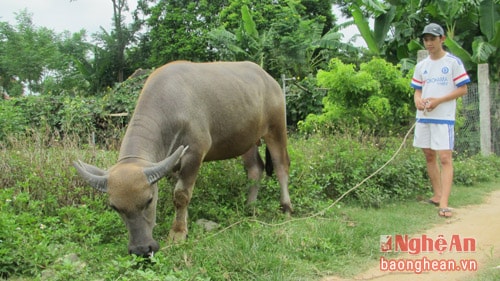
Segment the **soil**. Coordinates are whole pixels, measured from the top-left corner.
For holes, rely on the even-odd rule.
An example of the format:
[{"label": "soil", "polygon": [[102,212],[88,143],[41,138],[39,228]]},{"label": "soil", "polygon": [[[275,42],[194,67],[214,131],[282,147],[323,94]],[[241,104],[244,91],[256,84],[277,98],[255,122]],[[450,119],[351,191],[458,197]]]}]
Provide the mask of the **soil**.
[{"label": "soil", "polygon": [[[452,259],[458,263],[462,260],[473,260],[477,262],[478,271],[490,267],[494,267],[500,271],[500,266],[493,263],[499,261],[500,257],[500,191],[494,191],[483,204],[453,209],[453,217],[445,220],[445,224],[440,224],[424,232],[424,234],[434,240],[438,240],[439,234],[444,236],[449,246],[453,235],[459,235],[460,239],[467,238],[474,238],[476,247],[475,252],[467,251],[453,251],[447,250],[440,254],[436,251],[417,254],[418,255],[405,253],[396,256],[393,255],[385,257],[391,259],[408,259],[417,260],[425,257],[429,260],[447,260]],[[381,281],[418,280],[416,281],[450,280],[463,281],[472,279],[478,272],[471,270],[449,271],[432,270],[418,274],[411,271],[381,271],[380,262],[376,266],[350,279],[344,279],[333,276],[323,278],[322,281],[372,280]],[[423,234],[417,234],[409,237],[422,237]]]}]

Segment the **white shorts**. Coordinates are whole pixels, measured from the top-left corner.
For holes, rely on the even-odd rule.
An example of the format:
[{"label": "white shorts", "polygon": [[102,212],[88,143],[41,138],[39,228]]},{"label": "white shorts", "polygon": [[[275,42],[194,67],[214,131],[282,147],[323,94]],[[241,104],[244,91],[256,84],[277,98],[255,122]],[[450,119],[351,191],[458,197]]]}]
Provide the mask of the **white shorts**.
[{"label": "white shorts", "polygon": [[453,150],[454,146],[454,125],[448,124],[422,123],[417,123],[415,127],[414,138],[413,146],[420,148],[429,148],[433,150]]}]

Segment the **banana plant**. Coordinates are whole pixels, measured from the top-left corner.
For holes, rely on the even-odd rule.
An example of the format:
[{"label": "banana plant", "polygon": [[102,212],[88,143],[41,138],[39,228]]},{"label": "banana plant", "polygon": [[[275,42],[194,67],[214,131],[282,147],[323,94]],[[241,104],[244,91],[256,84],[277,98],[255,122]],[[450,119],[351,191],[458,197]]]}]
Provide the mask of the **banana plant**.
[{"label": "banana plant", "polygon": [[[241,26],[233,33],[222,27],[210,31],[208,35],[212,43],[222,47],[220,50],[221,54],[227,56],[233,56],[233,60],[250,60],[258,63],[261,67],[265,67],[265,49],[270,47],[272,44],[272,40],[269,29],[260,33],[257,29],[250,10],[246,4],[241,7]],[[229,52],[224,53],[224,49],[228,49]],[[225,56],[220,59],[227,59]]]},{"label": "banana plant", "polygon": [[[369,50],[372,54],[378,56],[382,54],[382,48],[390,27],[395,15],[395,7],[388,5],[376,0],[357,0],[349,6],[349,11],[351,12],[354,22],[357,27]],[[375,19],[374,24],[374,28],[373,32],[370,28],[368,19],[363,12],[362,7],[365,8],[368,13],[373,14]]]},{"label": "banana plant", "polygon": [[488,63],[492,64],[492,68],[498,70],[500,66],[499,62],[500,56],[498,51],[500,48],[500,4],[494,0],[482,0],[477,7],[477,11],[479,18],[479,26],[480,34],[474,38],[471,46],[467,46],[472,50],[472,54],[463,46],[460,41],[456,40],[455,32],[456,22],[461,20],[461,15],[471,11],[460,10],[456,8],[457,5],[444,1],[438,1],[434,7],[437,13],[435,16],[441,16],[445,18],[446,26],[448,31],[445,44],[453,54],[461,58],[468,71],[476,68],[477,64],[484,63]]},{"label": "banana plant", "polygon": [[494,56],[497,58],[496,62],[498,62],[499,56],[497,50],[500,50],[500,4],[498,1],[490,0],[483,0],[480,4],[479,10],[480,12],[480,28],[484,37],[478,37],[473,43],[473,61],[480,63],[487,62],[490,57]]}]

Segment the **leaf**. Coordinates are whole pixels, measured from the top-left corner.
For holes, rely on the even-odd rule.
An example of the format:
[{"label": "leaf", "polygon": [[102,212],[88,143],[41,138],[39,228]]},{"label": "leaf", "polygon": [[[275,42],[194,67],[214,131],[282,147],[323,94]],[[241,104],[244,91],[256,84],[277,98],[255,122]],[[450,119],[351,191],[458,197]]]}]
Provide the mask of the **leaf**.
[{"label": "leaf", "polygon": [[367,7],[369,10],[374,12],[376,16],[382,14],[386,13],[386,5],[383,4],[385,3],[380,3],[379,1],[375,0],[362,0],[363,5]]},{"label": "leaf", "polygon": [[450,52],[461,59],[465,66],[466,70],[471,71],[474,67],[474,62],[472,61],[472,57],[469,52],[463,48],[455,41],[454,40],[447,37],[445,41],[445,45],[449,48]]},{"label": "leaf", "polygon": [[416,39],[412,39],[407,45],[410,52],[411,50],[411,52],[419,50],[424,49],[424,48],[420,42],[420,41]]},{"label": "leaf", "polygon": [[343,34],[332,29],[319,39],[312,42],[311,45],[316,48],[318,47],[322,48],[333,49],[338,48],[339,44],[341,41]]},{"label": "leaf", "polygon": [[472,61],[479,64],[480,63],[486,63],[491,55],[495,52],[497,48],[496,48],[492,45],[489,43],[484,41],[482,37],[477,37],[472,44],[473,50]]},{"label": "leaf", "polygon": [[235,56],[242,55],[248,55],[243,49],[238,46],[238,42],[235,34],[228,31],[223,27],[215,29],[211,30],[208,34],[208,36],[212,43],[215,47],[223,49],[225,48],[231,51]]},{"label": "leaf", "polygon": [[491,44],[497,48],[500,48],[500,21],[497,21],[495,25],[496,27],[496,31],[495,35],[490,42]]},{"label": "leaf", "polygon": [[247,5],[243,5],[241,8],[242,18],[245,32],[251,37],[255,39],[258,39],[259,35],[257,29],[256,30],[256,25],[253,19],[249,9]]},{"label": "leaf", "polygon": [[498,28],[496,28],[496,23],[500,22],[499,5],[493,0],[482,0],[479,7],[480,17],[480,27],[481,31],[486,37],[489,42],[494,38],[496,33],[498,33]]},{"label": "leaf", "polygon": [[378,46],[381,47],[383,46],[385,40],[395,16],[396,9],[393,5],[387,12],[380,15],[375,18],[374,27],[374,36]]},{"label": "leaf", "polygon": [[407,58],[403,58],[399,63],[401,66],[401,70],[405,73],[409,71],[414,68],[416,63],[415,60]]},{"label": "leaf", "polygon": [[369,50],[373,53],[379,56],[380,52],[380,51],[372,33],[369,26],[368,22],[364,16],[359,6],[358,6],[354,4],[350,6],[350,10],[354,19],[354,21],[360,33],[368,47]]}]

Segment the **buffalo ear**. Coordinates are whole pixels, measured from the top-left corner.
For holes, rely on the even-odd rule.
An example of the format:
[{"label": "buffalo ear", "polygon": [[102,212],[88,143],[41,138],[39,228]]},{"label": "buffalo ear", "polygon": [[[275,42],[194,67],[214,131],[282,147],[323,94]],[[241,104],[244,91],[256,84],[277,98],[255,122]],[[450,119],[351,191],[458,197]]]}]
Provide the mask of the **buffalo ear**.
[{"label": "buffalo ear", "polygon": [[177,150],[165,159],[155,164],[151,167],[145,168],[143,171],[146,176],[147,180],[150,185],[155,183],[163,177],[167,175],[176,165],[181,158],[185,153],[190,146],[183,147],[182,145],[177,148]]},{"label": "buffalo ear", "polygon": [[91,186],[96,189],[102,192],[107,192],[107,178],[108,180],[107,172],[101,169],[78,160],[73,162],[73,165],[82,178]]}]

